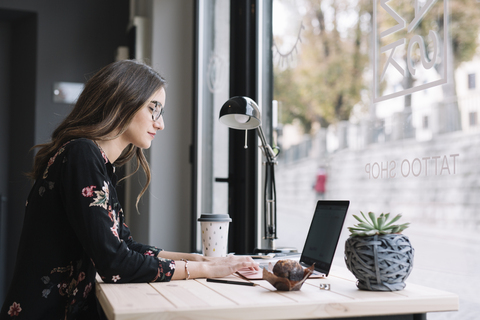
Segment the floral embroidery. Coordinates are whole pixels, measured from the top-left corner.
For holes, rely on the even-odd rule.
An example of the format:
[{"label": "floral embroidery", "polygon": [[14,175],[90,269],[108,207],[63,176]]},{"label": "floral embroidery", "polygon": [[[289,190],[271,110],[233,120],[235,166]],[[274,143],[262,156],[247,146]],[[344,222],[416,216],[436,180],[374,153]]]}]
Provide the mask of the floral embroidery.
[{"label": "floral embroidery", "polygon": [[104,158],[105,164],[109,162],[108,158],[107,158],[106,154],[99,144],[95,141],[93,142],[96,144],[100,151],[103,158]]},{"label": "floral embroidery", "polygon": [[118,275],[116,275],[112,277],[112,281],[115,282],[116,282],[122,278]]},{"label": "floral embroidery", "polygon": [[[86,274],[82,270],[75,279],[73,275],[75,270],[72,261],[69,266],[65,267],[58,267],[51,270],[51,274],[56,273],[68,273],[68,278],[64,281],[57,284],[56,286],[58,289],[60,295],[69,297],[74,296],[79,292],[79,286],[82,281],[86,278]],[[44,275],[41,279],[44,284],[48,286],[47,288],[42,291],[42,296],[47,299],[48,297],[55,285],[50,281],[50,277]],[[77,269],[81,267],[81,261],[77,261]]]},{"label": "floral embroidery", "polygon": [[14,302],[13,303],[10,307],[8,313],[11,317],[18,316],[19,316],[19,314],[22,310],[21,306],[20,308],[20,303]]},{"label": "floral embroidery", "polygon": [[108,215],[110,219],[112,222],[115,221],[115,211],[113,210],[112,209],[110,205],[108,208]]},{"label": "floral embroidery", "polygon": [[108,159],[104,151],[102,149],[101,152],[103,159],[104,157],[105,163],[108,163]]},{"label": "floral embroidery", "polygon": [[115,210],[112,210],[111,206],[108,206],[108,215],[112,222],[113,222],[113,226],[110,229],[115,237],[121,242],[123,240],[121,240],[118,232],[119,226],[118,216],[116,215]]},{"label": "floral embroidery", "polygon": [[48,298],[48,296],[51,292],[51,290],[49,289],[44,289],[42,292],[42,297],[44,298]]},{"label": "floral embroidery", "polygon": [[[157,274],[153,280],[150,282],[163,281],[164,281],[166,277],[171,277],[173,273],[172,272],[176,267],[175,262],[176,261],[163,258],[156,257],[159,261],[159,265],[157,270]],[[168,263],[168,267],[172,269],[165,273],[163,266],[163,263]]]},{"label": "floral embroidery", "polygon": [[44,298],[48,298],[48,297],[51,292],[51,290],[54,286],[55,285],[51,283],[50,279],[51,278],[47,276],[43,276],[41,279],[41,280],[44,284],[48,286],[47,288],[42,291],[42,297]]},{"label": "floral embroidery", "polygon": [[154,253],[150,250],[148,250],[148,251],[144,253],[144,255],[153,256],[154,256]]},{"label": "floral embroidery", "polygon": [[56,286],[59,288],[59,294],[62,296],[64,296],[68,294],[70,292],[66,291],[68,290],[68,286],[67,283],[63,282],[65,283],[60,283]]},{"label": "floral embroidery", "polygon": [[53,190],[55,183],[51,181],[47,181],[45,180],[42,186],[40,186],[38,191],[41,198],[43,196],[47,189],[48,188],[49,190]]},{"label": "floral embroidery", "polygon": [[114,226],[110,228],[110,229],[114,235],[115,236],[120,240],[118,232],[117,226],[115,223]]},{"label": "floral embroidery", "polygon": [[90,284],[86,285],[83,295],[84,298],[86,298],[90,292],[92,288],[92,283],[88,283]]},{"label": "floral embroidery", "polygon": [[157,274],[153,280],[150,282],[155,282],[160,278],[161,272],[160,268],[157,269]]},{"label": "floral embroidery", "polygon": [[48,162],[47,167],[44,172],[43,176],[43,180],[44,178],[45,180],[48,175],[48,171],[50,167],[54,162],[57,156],[62,153],[65,149],[65,146],[71,141],[68,141],[56,152],[54,156],[50,158]]},{"label": "floral embroidery", "polygon": [[59,267],[52,269],[51,274],[56,273],[61,273],[70,272],[70,276],[73,272],[73,267],[71,263],[68,267]]},{"label": "floral embroidery", "polygon": [[102,191],[94,191],[96,195],[96,199],[95,197],[94,200],[89,206],[98,206],[104,208],[106,211],[108,207],[109,190],[108,185],[104,180],[104,186],[102,187]]},{"label": "floral embroidery", "polygon": [[85,197],[93,197],[94,195],[93,189],[94,189],[97,187],[93,185],[92,186],[86,187],[82,189],[82,195]]}]

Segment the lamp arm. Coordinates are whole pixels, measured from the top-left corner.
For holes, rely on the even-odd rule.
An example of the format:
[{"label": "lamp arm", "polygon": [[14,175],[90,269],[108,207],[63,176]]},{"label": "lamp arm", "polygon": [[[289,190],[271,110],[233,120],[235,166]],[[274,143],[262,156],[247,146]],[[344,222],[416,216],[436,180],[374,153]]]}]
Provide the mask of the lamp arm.
[{"label": "lamp arm", "polygon": [[261,141],[262,147],[262,148],[267,159],[267,162],[271,162],[274,163],[275,161],[276,156],[272,148],[267,142],[262,128],[261,125],[257,127],[257,130]]},{"label": "lamp arm", "polygon": [[268,250],[275,250],[275,239],[277,239],[276,230],[277,225],[276,222],[277,217],[276,198],[276,191],[274,173],[274,167],[276,163],[276,156],[273,150],[266,140],[262,127],[258,125],[257,129],[261,141],[261,145],[267,161],[266,161],[264,193],[264,215],[265,235],[265,239],[268,240]]}]

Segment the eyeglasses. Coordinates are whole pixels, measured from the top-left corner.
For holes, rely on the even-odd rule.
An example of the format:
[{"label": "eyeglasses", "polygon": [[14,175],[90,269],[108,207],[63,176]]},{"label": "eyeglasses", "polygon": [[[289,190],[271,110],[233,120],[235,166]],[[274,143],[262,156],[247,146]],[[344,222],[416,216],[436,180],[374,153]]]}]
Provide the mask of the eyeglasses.
[{"label": "eyeglasses", "polygon": [[156,106],[153,108],[150,107],[150,108],[152,112],[152,119],[153,121],[157,121],[163,114],[164,112],[164,108],[159,101],[150,101]]}]

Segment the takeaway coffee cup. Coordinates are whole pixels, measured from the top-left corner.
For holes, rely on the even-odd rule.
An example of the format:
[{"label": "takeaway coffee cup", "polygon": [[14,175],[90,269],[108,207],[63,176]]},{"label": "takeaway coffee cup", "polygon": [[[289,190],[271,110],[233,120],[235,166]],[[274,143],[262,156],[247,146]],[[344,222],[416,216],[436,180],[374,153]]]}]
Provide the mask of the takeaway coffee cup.
[{"label": "takeaway coffee cup", "polygon": [[227,255],[228,236],[228,232],[229,224],[232,221],[228,214],[202,214],[198,220],[201,224],[201,229],[203,253],[205,256],[212,257],[223,257]]}]

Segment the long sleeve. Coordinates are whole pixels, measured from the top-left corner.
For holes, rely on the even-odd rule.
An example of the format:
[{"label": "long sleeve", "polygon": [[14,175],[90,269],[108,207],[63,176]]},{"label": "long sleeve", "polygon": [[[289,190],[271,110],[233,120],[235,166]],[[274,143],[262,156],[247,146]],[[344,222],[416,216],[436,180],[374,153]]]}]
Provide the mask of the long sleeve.
[{"label": "long sleeve", "polygon": [[175,261],[157,258],[158,248],[152,247],[135,242],[131,237],[129,229],[123,222],[123,213],[117,197],[115,186],[116,180],[113,167],[94,142],[87,139],[77,139],[66,143],[51,157],[41,177],[35,181],[26,203],[24,220],[15,269],[9,289],[0,312],[0,319],[10,319],[13,315],[19,319],[37,320],[44,319],[99,319],[95,294],[96,273],[100,274],[105,282],[137,282],[170,281],[175,269]]},{"label": "long sleeve", "polygon": [[156,258],[159,249],[136,243],[131,237],[128,228],[123,223],[123,216],[121,207],[118,202],[116,191],[109,174],[109,162],[102,154],[96,145],[87,140],[75,142],[75,146],[68,146],[63,159],[61,179],[63,195],[62,196],[68,219],[85,251],[91,259],[97,271],[105,282],[138,282],[169,281],[173,274],[175,266],[174,261]]},{"label": "long sleeve", "polygon": [[119,213],[121,219],[119,236],[127,245],[130,249],[145,255],[156,256],[162,249],[158,248],[154,246],[146,245],[135,241],[131,235],[130,231],[128,227],[125,222],[123,211],[120,209]]}]

